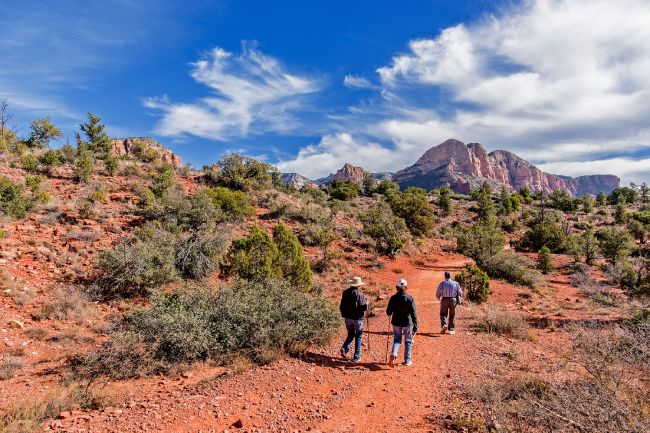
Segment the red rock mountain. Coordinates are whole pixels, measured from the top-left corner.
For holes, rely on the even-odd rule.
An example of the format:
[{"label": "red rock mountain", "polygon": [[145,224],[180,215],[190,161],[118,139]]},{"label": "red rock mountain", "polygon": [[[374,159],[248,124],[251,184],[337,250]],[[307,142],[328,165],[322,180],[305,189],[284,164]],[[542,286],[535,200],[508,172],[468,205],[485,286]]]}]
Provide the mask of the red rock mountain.
[{"label": "red rock mountain", "polygon": [[323,178],[317,180],[317,183],[322,184],[328,184],[335,180],[350,181],[361,184],[366,175],[370,173],[363,168],[354,166],[347,163],[335,173]]},{"label": "red rock mountain", "polygon": [[148,148],[153,149],[159,153],[162,161],[180,167],[182,164],[181,158],[155,140],[149,137],[131,137],[127,138],[120,138],[111,140],[113,154],[117,156],[123,156],[132,155],[137,156],[136,153]]},{"label": "red rock mountain", "polygon": [[565,190],[575,197],[585,193],[596,194],[600,192],[609,192],[620,184],[620,179],[613,175],[592,175],[573,178],[545,173],[527,161],[510,152],[499,150],[489,153],[478,143],[465,144],[455,139],[451,139],[426,151],[415,164],[394,174],[392,179],[403,187],[414,186],[430,189],[447,184],[456,192],[465,193],[486,181],[496,187],[506,186],[509,190],[516,190],[526,185],[532,192],[539,191],[550,192],[554,190]]}]

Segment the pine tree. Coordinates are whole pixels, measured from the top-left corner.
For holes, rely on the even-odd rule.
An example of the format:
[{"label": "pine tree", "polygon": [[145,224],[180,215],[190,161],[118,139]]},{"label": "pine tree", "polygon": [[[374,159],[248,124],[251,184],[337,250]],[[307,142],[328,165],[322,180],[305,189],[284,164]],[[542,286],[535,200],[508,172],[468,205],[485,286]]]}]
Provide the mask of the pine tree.
[{"label": "pine tree", "polygon": [[50,141],[62,138],[62,133],[51,121],[49,117],[35,119],[30,125],[31,132],[26,144],[30,147],[35,148],[48,148]]},{"label": "pine tree", "polygon": [[281,269],[277,268],[278,258],[278,248],[269,234],[257,227],[253,227],[248,236],[243,237],[234,241],[227,256],[227,265],[224,270],[227,274],[239,276],[241,278],[250,280],[274,278],[278,278],[282,276]]},{"label": "pine tree", "polygon": [[547,274],[549,270],[553,269],[553,265],[552,260],[549,249],[545,245],[539,250],[537,264],[538,269],[542,271],[543,274]]},{"label": "pine tree", "polygon": [[284,224],[280,223],[273,230],[273,240],[279,253],[277,266],[281,269],[283,278],[289,282],[298,289],[304,292],[308,291],[312,285],[312,272],[308,262],[304,255],[303,248],[297,238]]},{"label": "pine tree", "polygon": [[513,212],[513,208],[511,196],[505,187],[502,187],[500,195],[501,204],[500,209],[500,213],[503,215],[508,215]]},{"label": "pine tree", "polygon": [[87,138],[88,148],[91,152],[102,154],[110,153],[111,142],[109,137],[105,131],[105,125],[101,122],[101,118],[89,112],[87,122],[80,125],[80,128]]},{"label": "pine tree", "polygon": [[491,188],[487,182],[484,182],[478,190],[473,190],[470,194],[472,199],[476,201],[478,205],[478,219],[482,221],[490,221],[494,220],[496,215],[495,210],[494,204],[492,200],[492,192]]},{"label": "pine tree", "polygon": [[452,210],[451,189],[448,185],[443,185],[439,190],[439,194],[438,205],[442,210],[444,215],[446,216],[450,215]]},{"label": "pine tree", "polygon": [[77,133],[77,156],[75,160],[74,178],[79,182],[89,183],[93,172],[93,159],[91,154],[86,145]]}]

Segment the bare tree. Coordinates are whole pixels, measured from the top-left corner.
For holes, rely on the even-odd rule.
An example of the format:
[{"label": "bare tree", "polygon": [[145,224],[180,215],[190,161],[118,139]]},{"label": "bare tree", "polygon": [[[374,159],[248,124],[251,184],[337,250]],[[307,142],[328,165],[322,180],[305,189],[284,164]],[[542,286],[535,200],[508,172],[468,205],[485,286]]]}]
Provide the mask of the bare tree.
[{"label": "bare tree", "polygon": [[8,129],[7,125],[14,117],[8,112],[9,104],[7,98],[2,98],[4,99],[0,99],[0,150],[6,150],[6,143],[5,134]]}]

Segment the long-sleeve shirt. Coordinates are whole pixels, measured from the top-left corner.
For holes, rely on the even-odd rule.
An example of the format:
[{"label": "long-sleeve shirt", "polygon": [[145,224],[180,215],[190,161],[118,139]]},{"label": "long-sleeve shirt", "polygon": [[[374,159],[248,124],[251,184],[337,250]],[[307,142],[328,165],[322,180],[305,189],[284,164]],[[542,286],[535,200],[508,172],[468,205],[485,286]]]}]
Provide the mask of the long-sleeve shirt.
[{"label": "long-sleeve shirt", "polygon": [[390,298],[386,311],[387,315],[392,316],[391,321],[391,325],[403,327],[413,326],[414,331],[418,326],[415,301],[414,298],[402,290],[400,290]]},{"label": "long-sleeve shirt", "polygon": [[442,298],[454,298],[458,296],[462,296],[463,291],[460,285],[455,281],[450,279],[446,279],[440,283],[436,291],[436,296],[439,301]]},{"label": "long-sleeve shirt", "polygon": [[363,318],[368,307],[366,298],[360,290],[356,287],[350,287],[343,291],[339,307],[342,317],[346,319],[359,320]]}]

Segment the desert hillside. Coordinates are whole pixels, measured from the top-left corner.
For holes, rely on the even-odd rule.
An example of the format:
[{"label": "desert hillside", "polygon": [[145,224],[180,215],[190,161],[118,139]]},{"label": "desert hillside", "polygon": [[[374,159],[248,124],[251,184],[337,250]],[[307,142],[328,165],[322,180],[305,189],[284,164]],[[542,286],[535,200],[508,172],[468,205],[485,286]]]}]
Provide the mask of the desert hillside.
[{"label": "desert hillside", "polygon": [[[198,171],[158,143],[146,138],[110,140],[100,118],[89,114],[74,145],[50,146],[56,127],[45,118],[34,124],[29,139],[6,135],[0,153],[0,432],[234,432],[443,432],[650,431],[650,307],[650,193],[647,186],[612,187],[607,194],[549,183],[545,173],[533,173],[548,185],[536,191],[516,183],[495,190],[490,182],[464,183],[466,190],[454,192],[449,181],[432,189],[402,188],[384,176],[368,177],[362,168],[348,166],[321,185],[296,176],[283,176],[272,165],[233,153]],[[417,306],[419,329],[414,338],[412,366],[386,364],[392,333],[385,310],[399,278],[404,278]],[[338,309],[339,296],[352,276],[361,276],[369,306],[360,363],[339,356],[345,333]],[[457,335],[441,334],[435,289],[448,270],[466,291],[457,314]],[[503,154],[491,155],[491,163],[505,165]],[[415,176],[427,174],[418,167],[407,170]],[[431,154],[417,163],[433,166]]]}]

